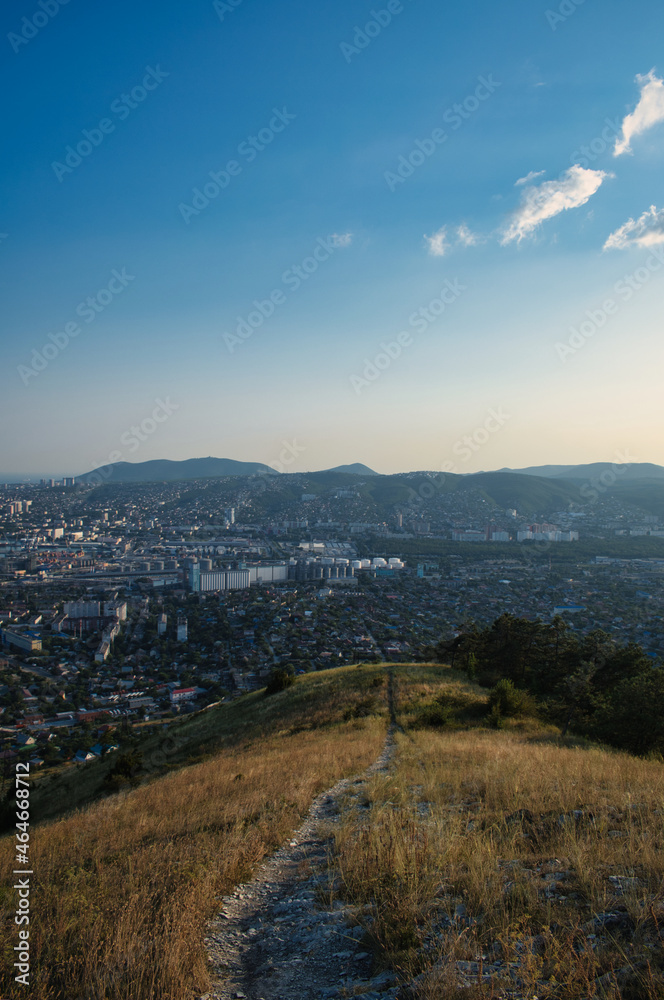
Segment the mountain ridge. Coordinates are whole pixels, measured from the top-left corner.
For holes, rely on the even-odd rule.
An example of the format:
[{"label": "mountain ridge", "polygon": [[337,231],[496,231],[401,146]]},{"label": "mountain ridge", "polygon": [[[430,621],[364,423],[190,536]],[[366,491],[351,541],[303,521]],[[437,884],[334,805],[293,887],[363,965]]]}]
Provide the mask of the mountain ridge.
[{"label": "mountain ridge", "polygon": [[97,468],[76,478],[78,482],[97,481],[107,483],[144,483],[230,476],[242,476],[260,474],[280,475],[276,470],[262,463],[244,462],[229,459],[209,457],[184,460],[157,459],[138,463],[120,462]]},{"label": "mountain ridge", "polygon": [[548,465],[527,467],[522,469],[504,468],[496,472],[533,476],[541,478],[560,479],[565,479],[573,481],[584,481],[599,477],[605,473],[611,473],[622,481],[631,480],[664,480],[664,467],[651,463],[642,463],[638,462],[626,463],[597,462],[577,465]]}]

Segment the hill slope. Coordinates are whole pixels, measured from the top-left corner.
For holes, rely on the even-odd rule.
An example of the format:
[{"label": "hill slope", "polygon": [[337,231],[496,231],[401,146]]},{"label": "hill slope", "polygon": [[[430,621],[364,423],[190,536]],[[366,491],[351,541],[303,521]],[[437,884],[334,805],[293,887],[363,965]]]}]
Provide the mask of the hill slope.
[{"label": "hill slope", "polygon": [[664,467],[650,463],[643,463],[615,464],[607,462],[598,462],[589,464],[573,465],[549,465],[519,469],[501,469],[499,472],[533,476],[544,478],[560,478],[576,482],[586,482],[597,478],[605,472],[617,471],[618,477],[621,481],[652,479],[662,482],[664,478]]},{"label": "hill slope", "polygon": [[362,463],[353,463],[355,464],[343,465],[325,471],[333,473],[342,473],[363,476],[375,476],[380,475]]},{"label": "hill slope", "polygon": [[[664,799],[664,767],[656,761],[641,760],[561,737],[535,719],[489,717],[487,693],[438,665],[395,666],[397,715],[402,728],[393,769],[375,777],[344,805],[327,879],[320,885],[330,911],[337,900],[354,907],[359,932],[343,945],[374,954],[379,968],[391,967],[414,994],[443,1000],[472,985],[476,997],[588,998],[595,995],[660,1000],[664,986],[659,929],[664,923],[661,804]],[[346,774],[356,773],[377,757],[387,727],[386,665],[343,668],[302,677],[293,688],[266,699],[261,692],[193,716],[140,746],[144,760],[135,778],[145,783],[31,832],[32,889],[39,900],[39,919],[31,927],[32,999],[39,1000],[102,996],[107,1000],[181,1000],[210,989],[204,938],[220,896],[250,877],[263,857],[284,841],[298,825],[314,796]],[[10,887],[14,865],[14,834],[0,842],[0,873]],[[0,984],[4,996],[13,996],[12,941],[6,942]],[[0,898],[0,920],[10,921],[16,903],[9,889]],[[67,778],[73,788],[88,771],[79,769]],[[154,781],[149,775],[181,766]],[[279,934],[264,939],[281,949]]]},{"label": "hill slope", "polygon": [[[260,692],[187,718],[134,747],[135,770],[124,791],[109,797],[103,780],[118,756],[95,765],[68,768],[63,776],[40,789],[38,781],[31,790],[31,822],[101,794],[108,796],[71,816],[31,829],[32,893],[39,901],[39,919],[30,925],[31,1000],[71,1000],[96,996],[111,1000],[179,1000],[201,996],[209,982],[204,943],[206,923],[218,909],[217,899],[244,879],[298,826],[314,797],[342,777],[365,769],[377,756],[384,741],[387,711],[384,668],[344,669],[305,676],[292,688],[267,698]],[[2,996],[15,997],[12,945],[16,944],[13,922],[4,947],[0,984]],[[15,831],[0,842],[0,885],[13,885]],[[0,921],[8,928],[16,905],[12,891],[0,893]]]},{"label": "hill slope", "polygon": [[263,464],[208,457],[181,461],[155,460],[138,463],[121,462],[93,470],[78,477],[78,482],[131,483],[141,483],[186,480],[211,477],[246,476],[262,473],[278,475],[275,470]]}]

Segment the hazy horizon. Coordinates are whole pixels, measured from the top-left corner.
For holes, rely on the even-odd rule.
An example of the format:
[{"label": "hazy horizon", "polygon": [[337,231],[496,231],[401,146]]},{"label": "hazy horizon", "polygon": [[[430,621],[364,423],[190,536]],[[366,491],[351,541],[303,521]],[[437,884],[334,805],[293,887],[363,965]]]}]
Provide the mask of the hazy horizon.
[{"label": "hazy horizon", "polygon": [[[545,468],[553,466],[570,467],[600,464],[607,464],[628,468],[635,463],[628,460],[629,456],[622,455],[613,458],[601,459],[586,463],[557,463],[539,462],[524,466],[477,469],[472,471],[460,467],[458,460],[454,463],[456,468],[449,469],[416,467],[385,470],[377,469],[362,462],[340,462],[338,467],[360,464],[367,466],[374,474],[386,476],[422,472],[437,473],[442,471],[462,475],[470,475],[500,472],[511,472],[518,473],[524,469],[541,467]],[[36,484],[41,479],[79,478],[95,470],[91,468],[76,473],[71,471],[41,472],[22,475],[14,473],[0,473],[0,482],[12,484]],[[296,463],[291,467],[277,468],[273,471],[283,475],[294,474],[305,475],[334,470],[338,466],[328,466],[317,468],[306,467],[296,468]],[[226,458],[230,456],[194,456],[194,460],[201,458]],[[146,459],[125,464],[136,465],[154,460]],[[251,457],[232,460],[252,462]],[[658,465],[647,461],[637,463]]]}]

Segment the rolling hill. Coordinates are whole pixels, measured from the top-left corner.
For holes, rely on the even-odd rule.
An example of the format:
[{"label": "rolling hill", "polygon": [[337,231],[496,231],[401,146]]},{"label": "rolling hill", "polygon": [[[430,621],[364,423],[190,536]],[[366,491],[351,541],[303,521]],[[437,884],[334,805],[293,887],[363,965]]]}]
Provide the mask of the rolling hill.
[{"label": "rolling hill", "polygon": [[598,478],[604,473],[610,471],[618,475],[619,479],[624,482],[632,481],[653,480],[664,482],[664,467],[650,463],[640,463],[636,462],[622,465],[608,462],[597,462],[588,464],[574,465],[548,465],[518,469],[505,468],[497,471],[504,473],[534,476],[541,478],[562,479],[577,482],[586,482]]},{"label": "rolling hill", "polygon": [[362,463],[353,463],[355,464],[343,465],[324,471],[332,473],[339,473],[356,475],[361,476],[376,476],[380,475]]},{"label": "rolling hill", "polygon": [[[478,496],[500,509],[515,508],[522,517],[534,515],[546,516],[562,510],[581,509],[610,493],[620,502],[646,514],[664,516],[664,468],[647,462],[623,466],[602,463],[574,466],[543,466],[519,470],[441,475],[435,472],[412,472],[384,476],[359,463],[311,473],[279,473],[264,464],[208,457],[183,461],[158,460],[139,463],[122,462],[92,471],[78,478],[81,484],[97,484],[101,488],[125,485],[183,481],[191,481],[193,494],[212,489],[231,494],[237,489],[249,491],[254,497],[253,504],[257,516],[287,515],[291,506],[300,502],[301,495],[312,493],[323,503],[337,503],[335,518],[343,518],[344,513],[357,520],[385,520],[394,514],[395,506],[405,506],[414,501],[428,514],[436,513],[445,497],[469,495],[469,502],[476,504]],[[336,490],[355,490],[356,502],[346,497],[333,498]],[[226,480],[233,479],[232,490]]]},{"label": "rolling hill", "polygon": [[279,475],[274,469],[261,463],[243,462],[227,459],[209,457],[181,461],[155,460],[138,463],[121,462],[97,469],[78,477],[78,482],[141,483],[186,480],[205,478],[262,474]]}]

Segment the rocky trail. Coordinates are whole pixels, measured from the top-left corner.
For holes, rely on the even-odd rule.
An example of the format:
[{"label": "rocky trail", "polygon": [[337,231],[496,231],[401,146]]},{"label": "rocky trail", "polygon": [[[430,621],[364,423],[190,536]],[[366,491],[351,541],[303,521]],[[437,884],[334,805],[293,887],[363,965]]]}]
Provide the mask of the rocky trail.
[{"label": "rocky trail", "polygon": [[305,821],[288,843],[276,852],[249,883],[238,887],[232,895],[223,899],[221,911],[210,926],[206,941],[216,986],[203,1000],[330,1000],[349,994],[364,1000],[390,1000],[399,994],[395,976],[390,972],[371,978],[372,957],[361,947],[364,929],[358,921],[359,909],[338,902],[325,905],[325,887],[330,884],[326,865],[330,844],[329,825],[339,821],[342,800],[351,804],[362,798],[364,784],[374,774],[387,771],[394,753],[394,728],[392,724],[380,757],[362,776],[342,780],[315,800]]}]

